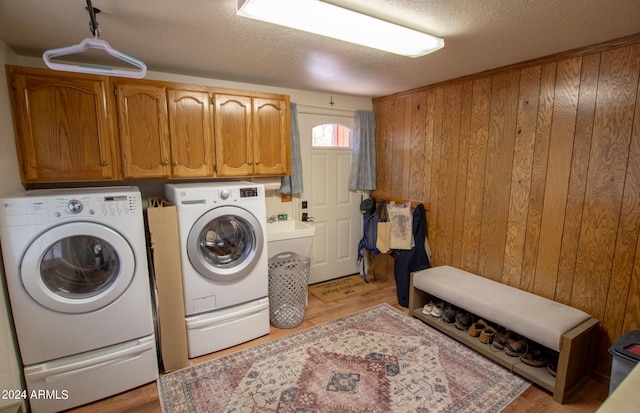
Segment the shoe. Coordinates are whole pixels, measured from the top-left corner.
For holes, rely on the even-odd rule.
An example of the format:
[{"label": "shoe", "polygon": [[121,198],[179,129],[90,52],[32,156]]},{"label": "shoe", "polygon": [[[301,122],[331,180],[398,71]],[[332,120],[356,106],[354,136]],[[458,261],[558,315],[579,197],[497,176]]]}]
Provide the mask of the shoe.
[{"label": "shoe", "polygon": [[430,301],[428,303],[423,306],[422,313],[425,315],[430,315],[431,312],[434,306],[434,302]]},{"label": "shoe", "polygon": [[443,303],[441,302],[434,305],[432,310],[430,314],[434,317],[438,318],[442,316],[443,308]]},{"label": "shoe", "polygon": [[506,354],[512,357],[518,357],[526,353],[528,346],[527,339],[517,334],[512,334],[507,341],[504,347],[504,350]]},{"label": "shoe", "polygon": [[473,322],[473,318],[472,314],[464,310],[460,309],[456,312],[455,323],[455,327],[459,329],[464,331],[468,330]]},{"label": "shoe", "polygon": [[548,366],[549,360],[545,352],[543,347],[535,343],[529,343],[527,347],[527,352],[519,357],[524,363],[534,367],[543,367]]},{"label": "shoe", "polygon": [[548,372],[554,377],[556,377],[557,371],[558,358],[559,356],[557,352],[553,351],[549,351],[548,358],[548,362],[546,367]]},{"label": "shoe", "polygon": [[489,326],[488,326],[484,329],[483,329],[479,336],[480,343],[481,342],[485,344],[492,344],[496,331],[493,327]]},{"label": "shoe", "polygon": [[479,321],[472,323],[468,330],[468,334],[473,337],[478,337],[481,333],[487,327],[486,323],[482,320],[479,320]]},{"label": "shoe", "polygon": [[444,309],[442,316],[442,321],[449,324],[454,322],[455,321],[456,311],[456,307],[452,305],[447,303]]},{"label": "shoe", "polygon": [[493,346],[499,350],[503,350],[506,344],[512,333],[510,330],[506,329],[503,328],[495,333],[494,337]]}]

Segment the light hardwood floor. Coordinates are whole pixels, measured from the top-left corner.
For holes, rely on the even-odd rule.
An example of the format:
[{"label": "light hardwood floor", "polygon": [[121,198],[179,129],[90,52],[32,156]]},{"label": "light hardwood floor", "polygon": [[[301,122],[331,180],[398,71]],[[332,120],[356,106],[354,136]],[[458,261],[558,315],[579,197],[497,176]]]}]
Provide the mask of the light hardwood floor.
[{"label": "light hardwood floor", "polygon": [[[198,364],[259,344],[263,343],[312,326],[326,322],[381,303],[387,303],[406,312],[405,308],[399,306],[396,296],[395,281],[391,278],[384,279],[380,277],[372,282],[378,288],[359,295],[347,297],[330,303],[324,303],[314,296],[310,294],[304,322],[298,327],[293,329],[279,329],[272,327],[267,336],[221,351],[190,360],[190,365]],[[563,405],[554,402],[549,393],[533,385],[502,411],[508,413],[535,412],[555,413],[594,412],[608,395],[608,384],[601,380],[592,379],[583,386]],[[76,413],[159,413],[161,410],[156,383],[151,383],[129,391],[70,411]]]}]

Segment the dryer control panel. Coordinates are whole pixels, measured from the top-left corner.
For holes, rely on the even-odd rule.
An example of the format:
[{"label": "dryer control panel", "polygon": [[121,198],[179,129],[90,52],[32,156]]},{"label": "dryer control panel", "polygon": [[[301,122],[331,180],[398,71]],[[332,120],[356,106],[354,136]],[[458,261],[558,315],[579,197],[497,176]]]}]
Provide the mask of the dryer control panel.
[{"label": "dryer control panel", "polygon": [[254,197],[258,197],[258,188],[256,187],[242,187],[244,188],[240,188],[240,196],[241,198]]}]

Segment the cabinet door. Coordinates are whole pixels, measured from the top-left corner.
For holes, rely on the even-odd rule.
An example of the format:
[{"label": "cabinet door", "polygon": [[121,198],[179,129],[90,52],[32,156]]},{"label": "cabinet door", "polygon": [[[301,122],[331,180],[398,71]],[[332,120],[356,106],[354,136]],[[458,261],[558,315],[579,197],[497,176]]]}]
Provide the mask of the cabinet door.
[{"label": "cabinet door", "polygon": [[166,93],[166,87],[152,85],[131,83],[116,83],[116,89],[118,108],[118,116],[124,178],[167,178],[171,174],[169,135]]},{"label": "cabinet door", "polygon": [[61,182],[107,180],[117,178],[117,164],[114,160],[115,145],[107,111],[106,84],[104,79],[90,79],[68,75],[64,77],[38,75],[16,74],[13,78],[15,87],[14,114],[16,122],[16,138],[20,161],[22,165],[21,174],[23,182]]},{"label": "cabinet door", "polygon": [[209,103],[209,94],[205,92],[169,89],[168,91],[172,173],[172,177],[205,177],[214,175],[212,127],[211,107]]},{"label": "cabinet door", "polygon": [[290,126],[289,103],[284,99],[275,99],[253,98],[253,128],[255,175],[290,175]]},{"label": "cabinet door", "polygon": [[245,96],[215,94],[215,137],[217,176],[249,176],[253,174],[253,164],[251,118],[251,97]]}]

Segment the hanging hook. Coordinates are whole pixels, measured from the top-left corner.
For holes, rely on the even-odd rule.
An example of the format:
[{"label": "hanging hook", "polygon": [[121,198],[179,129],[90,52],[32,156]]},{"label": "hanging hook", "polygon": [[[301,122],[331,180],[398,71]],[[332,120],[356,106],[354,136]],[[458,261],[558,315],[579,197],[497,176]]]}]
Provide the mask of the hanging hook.
[{"label": "hanging hook", "polygon": [[99,37],[100,33],[99,25],[96,18],[96,14],[101,12],[101,10],[92,6],[91,0],[86,0],[87,5],[86,9],[89,13],[90,19],[89,25],[89,29],[95,38]]}]

